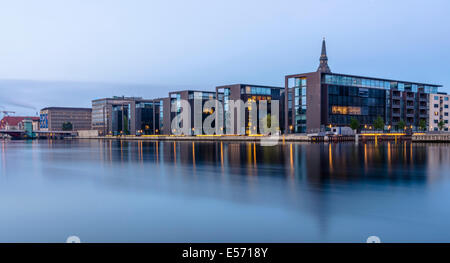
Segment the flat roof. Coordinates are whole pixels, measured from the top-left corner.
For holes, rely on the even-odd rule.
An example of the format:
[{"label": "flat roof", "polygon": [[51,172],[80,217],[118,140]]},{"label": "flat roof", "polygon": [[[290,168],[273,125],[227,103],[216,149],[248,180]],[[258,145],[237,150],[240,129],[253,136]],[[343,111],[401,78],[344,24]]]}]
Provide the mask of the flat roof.
[{"label": "flat roof", "polygon": [[[412,84],[423,85],[435,87],[443,87],[443,85],[433,84],[424,83],[412,81],[407,81],[390,79],[374,77],[362,76],[348,74],[340,73],[327,72],[323,72],[320,74],[325,74],[343,76],[349,77],[360,78],[370,79],[382,81],[397,82]],[[317,73],[319,72],[305,72],[307,73],[303,73],[286,75],[287,78],[300,76],[310,74]]]},{"label": "flat roof", "polygon": [[235,83],[237,84],[232,84],[226,85],[216,86],[216,88],[220,88],[230,86],[234,86],[238,85],[243,86],[247,86],[258,87],[267,88],[284,89],[284,87],[270,86],[265,85],[251,84]]},{"label": "flat roof", "polygon": [[114,97],[110,97],[97,99],[92,100],[92,102],[102,101],[107,100],[105,101],[110,100],[145,100],[141,97],[129,97],[119,96],[121,97],[117,96],[112,96]]},{"label": "flat roof", "polygon": [[388,79],[373,77],[361,76],[353,75],[338,73],[323,73],[321,74],[326,74],[344,76],[358,78],[362,78],[378,80],[384,81],[395,82],[399,82],[413,84],[423,85],[437,87],[442,87],[442,85],[435,84],[421,83],[422,82],[406,81],[398,80]]},{"label": "flat roof", "polygon": [[211,93],[215,93],[215,91],[211,91],[199,90],[181,90],[177,91],[172,91],[168,93],[174,94],[174,93],[189,92],[198,92]]},{"label": "flat roof", "polygon": [[41,110],[41,111],[46,110],[64,110],[81,111],[89,111],[87,110],[91,111],[92,109],[93,108],[88,108],[72,107],[47,107],[42,109]]}]

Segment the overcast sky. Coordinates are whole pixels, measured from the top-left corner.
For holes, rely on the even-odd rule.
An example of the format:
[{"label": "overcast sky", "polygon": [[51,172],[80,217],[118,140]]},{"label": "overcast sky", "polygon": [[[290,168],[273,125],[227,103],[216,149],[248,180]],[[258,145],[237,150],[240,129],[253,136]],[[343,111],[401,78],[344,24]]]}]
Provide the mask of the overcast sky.
[{"label": "overcast sky", "polygon": [[33,114],[44,106],[89,106],[92,99],[114,95],[141,96],[148,98],[167,96],[168,91],[186,88],[212,90],[218,85],[240,83],[283,85],[284,75],[313,71],[317,69],[322,37],[326,37],[330,69],[334,72],[443,84],[445,91],[450,92],[449,58],[450,54],[450,0],[415,1],[367,0],[313,0],[309,1],[265,0],[188,1],[122,0],[13,0],[0,0],[0,110],[11,109],[21,114]]}]

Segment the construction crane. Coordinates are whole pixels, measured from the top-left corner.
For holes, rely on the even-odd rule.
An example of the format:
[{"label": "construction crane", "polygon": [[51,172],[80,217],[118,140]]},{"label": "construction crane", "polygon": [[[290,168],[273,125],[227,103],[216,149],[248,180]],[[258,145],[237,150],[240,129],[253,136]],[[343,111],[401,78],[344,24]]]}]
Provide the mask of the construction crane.
[{"label": "construction crane", "polygon": [[15,114],[15,112],[13,111],[9,111],[3,110],[5,111],[0,111],[3,115],[3,117],[8,116],[11,114]]}]

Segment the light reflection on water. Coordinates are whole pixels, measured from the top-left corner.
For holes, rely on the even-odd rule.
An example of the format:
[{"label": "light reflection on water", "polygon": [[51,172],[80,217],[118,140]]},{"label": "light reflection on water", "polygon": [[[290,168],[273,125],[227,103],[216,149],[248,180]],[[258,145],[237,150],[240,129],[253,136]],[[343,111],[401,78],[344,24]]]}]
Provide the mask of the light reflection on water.
[{"label": "light reflection on water", "polygon": [[78,235],[84,242],[364,242],[368,236],[377,235],[385,242],[409,241],[413,242],[450,241],[450,210],[448,204],[450,196],[450,147],[444,144],[381,143],[356,145],[352,143],[328,144],[286,143],[271,147],[262,147],[256,143],[123,141],[73,140],[69,141],[1,141],[0,210],[0,242],[63,242],[69,235]]}]

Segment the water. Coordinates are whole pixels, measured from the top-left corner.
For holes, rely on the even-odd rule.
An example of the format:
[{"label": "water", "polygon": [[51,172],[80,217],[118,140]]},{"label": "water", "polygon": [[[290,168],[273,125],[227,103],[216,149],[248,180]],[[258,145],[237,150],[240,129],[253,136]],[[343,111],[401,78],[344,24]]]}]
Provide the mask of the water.
[{"label": "water", "polygon": [[365,242],[368,236],[377,235],[384,242],[450,242],[450,146],[445,144],[432,144],[388,143],[355,145],[351,143],[329,144],[287,143],[272,147],[261,147],[258,143],[98,141],[94,140],[40,141],[0,141],[0,242],[64,242],[68,236],[77,235],[84,242]]}]

